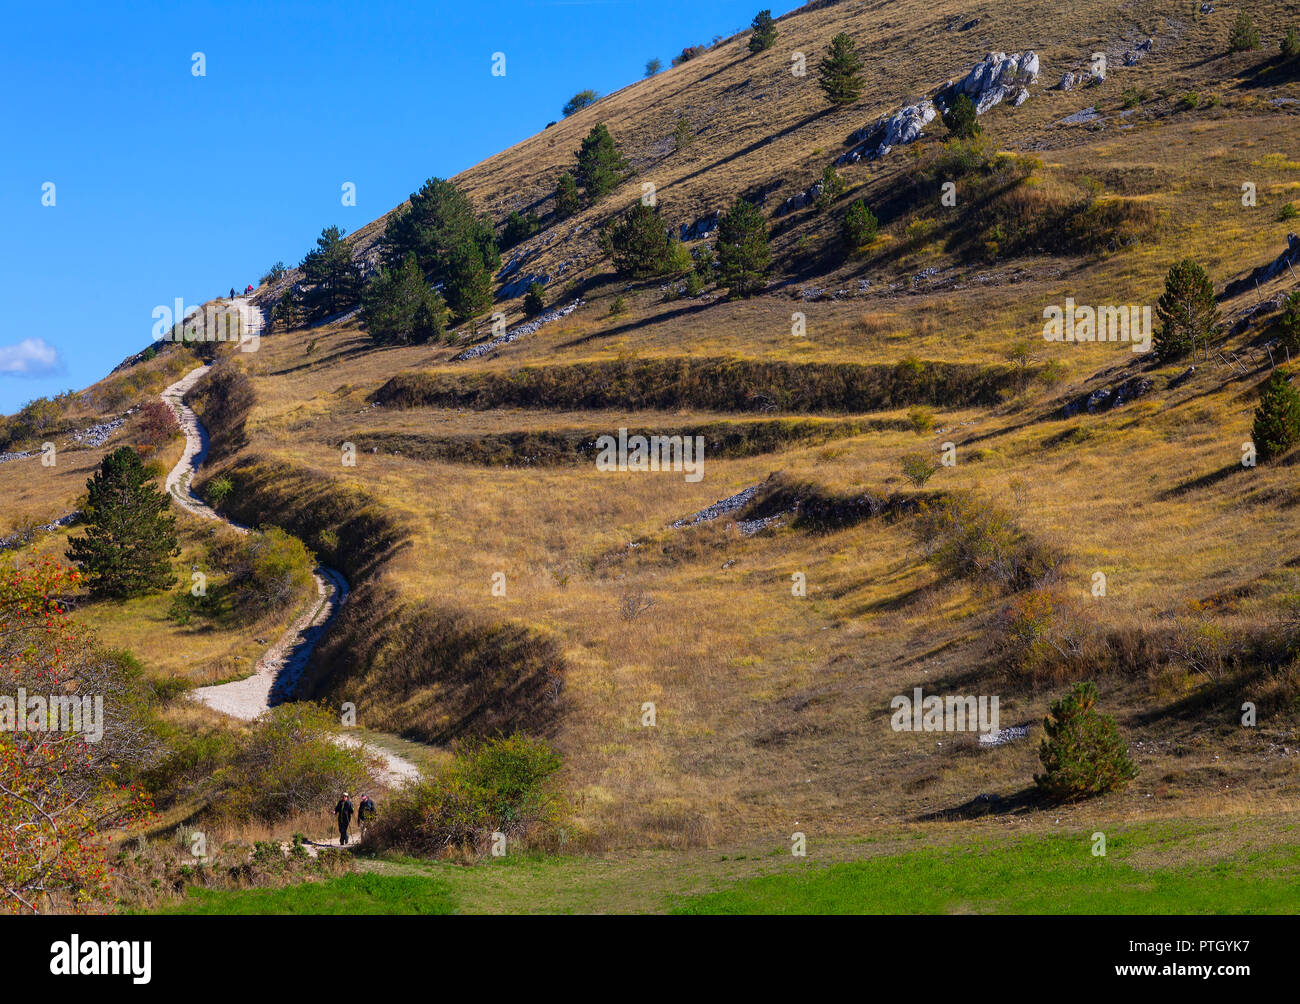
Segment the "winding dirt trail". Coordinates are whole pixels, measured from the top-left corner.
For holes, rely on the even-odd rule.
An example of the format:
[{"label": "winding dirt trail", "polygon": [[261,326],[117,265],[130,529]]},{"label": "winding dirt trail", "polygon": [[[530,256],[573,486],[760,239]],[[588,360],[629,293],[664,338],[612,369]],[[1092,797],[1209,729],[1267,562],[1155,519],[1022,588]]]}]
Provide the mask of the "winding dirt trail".
[{"label": "winding dirt trail", "polygon": [[[289,697],[321,635],[349,594],[348,581],[337,571],[322,565],[313,570],[318,599],[287,628],[283,636],[264,653],[250,677],[229,683],[195,689],[192,696],[216,710],[249,721]],[[176,417],[186,437],[185,452],[165,480],[165,488],[179,506],[198,518],[221,520],[243,534],[251,529],[225,518],[192,492],[192,482],[195,474],[208,455],[209,434],[183,398],[211,367],[203,364],[164,390],[160,396]],[[343,734],[336,739],[343,745],[361,748],[367,755],[384,761],[382,780],[391,786],[420,777],[419,768],[403,758]],[[233,302],[243,307],[252,331],[260,333],[263,322],[261,310],[242,297]]]}]

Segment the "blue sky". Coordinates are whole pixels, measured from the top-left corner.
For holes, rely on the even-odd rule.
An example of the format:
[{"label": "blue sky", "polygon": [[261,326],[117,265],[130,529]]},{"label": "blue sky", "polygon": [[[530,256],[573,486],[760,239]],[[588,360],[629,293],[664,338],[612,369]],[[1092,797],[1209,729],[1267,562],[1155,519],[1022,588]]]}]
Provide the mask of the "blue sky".
[{"label": "blue sky", "polygon": [[[294,265],[327,224],[353,231],[403,200],[428,176],[450,176],[541,129],[574,92],[589,87],[606,94],[643,76],[645,62],[744,28],[758,8],[755,0],[571,0],[458,3],[187,3],[9,4],[0,36],[0,93],[4,94],[5,153],[0,159],[0,213],[8,238],[0,243],[0,290],[6,310],[0,332],[0,412],[11,412],[31,398],[90,385],[132,352],[149,343],[154,308],[182,298],[187,306],[252,282],[278,260]],[[357,207],[341,205],[343,183],[356,184]],[[494,52],[506,53],[505,77],[490,74]],[[195,52],[203,52],[206,75],[193,75]],[[54,206],[42,205],[45,183],[53,183]]]}]

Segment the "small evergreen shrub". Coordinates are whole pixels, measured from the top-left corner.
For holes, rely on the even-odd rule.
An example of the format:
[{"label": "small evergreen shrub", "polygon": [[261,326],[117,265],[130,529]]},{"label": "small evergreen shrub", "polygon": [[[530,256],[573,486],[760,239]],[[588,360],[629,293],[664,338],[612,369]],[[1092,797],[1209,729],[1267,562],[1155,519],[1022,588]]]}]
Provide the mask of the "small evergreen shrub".
[{"label": "small evergreen shrub", "polygon": [[1045,737],[1041,744],[1039,756],[1045,771],[1034,778],[1042,791],[1055,801],[1074,801],[1121,789],[1139,773],[1128,754],[1128,749],[1113,719],[1096,710],[1097,690],[1090,680],[1075,685],[1071,692],[1051,705],[1050,716],[1044,720]]}]

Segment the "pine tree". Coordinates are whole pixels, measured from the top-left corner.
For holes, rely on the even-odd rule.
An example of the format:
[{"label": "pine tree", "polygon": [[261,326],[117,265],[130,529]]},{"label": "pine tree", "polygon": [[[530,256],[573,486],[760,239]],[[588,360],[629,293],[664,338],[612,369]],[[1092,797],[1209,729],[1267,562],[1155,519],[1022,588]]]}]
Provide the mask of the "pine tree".
[{"label": "pine tree", "polygon": [[306,255],[299,266],[309,287],[304,296],[304,305],[309,316],[317,318],[336,314],[357,302],[361,286],[360,268],[353,262],[351,245],[343,239],[346,232],[335,225],[322,230],[315,249]]},{"label": "pine tree", "polygon": [[758,208],[742,198],[738,198],[720,221],[717,240],[718,272],[720,282],[728,287],[730,297],[743,297],[762,290],[771,264],[766,222]]},{"label": "pine tree", "polygon": [[531,317],[541,314],[545,308],[545,287],[541,282],[533,281],[529,286],[524,299],[523,307],[526,315]]},{"label": "pine tree", "polygon": [[628,164],[604,123],[598,123],[585,137],[578,152],[575,178],[589,202],[594,203],[622,182],[628,170]]},{"label": "pine tree", "polygon": [[857,250],[874,239],[878,231],[878,221],[863,199],[857,199],[849,206],[843,219],[843,234],[845,242],[851,250]]},{"label": "pine tree", "polygon": [[463,321],[483,313],[493,305],[492,276],[485,266],[481,256],[473,246],[461,246],[452,252],[444,287],[447,303],[458,320]]},{"label": "pine tree", "polygon": [[1194,350],[1198,342],[1205,344],[1218,328],[1219,315],[1214,296],[1213,285],[1204,270],[1192,259],[1183,259],[1173,265],[1167,274],[1165,291],[1157,302],[1156,313],[1162,323],[1154,338],[1157,355],[1163,360],[1176,359]]},{"label": "pine tree", "polygon": [[580,204],[577,186],[573,176],[570,172],[564,172],[558,180],[555,196],[555,211],[557,216],[561,218],[567,218],[578,211]]},{"label": "pine tree", "polygon": [[429,286],[418,266],[415,254],[411,253],[397,269],[382,268],[367,286],[362,296],[361,317],[370,335],[376,342],[402,344],[422,343],[442,336],[446,326],[446,306],[440,294]]},{"label": "pine tree", "polygon": [[673,134],[674,152],[678,152],[692,145],[694,137],[694,132],[689,122],[684,115],[679,115]]},{"label": "pine tree", "polygon": [[416,254],[420,270],[434,281],[446,280],[453,255],[473,249],[481,260],[484,268],[492,272],[501,265],[494,227],[485,215],[476,214],[469,198],[452,182],[435,177],[426,181],[419,191],[411,195],[407,206],[395,213],[386,226],[384,240],[387,262],[390,267],[399,266],[412,251]]},{"label": "pine tree", "polygon": [[846,191],[847,185],[835,170],[833,165],[828,165],[824,168],[821,180],[821,188],[814,204],[817,211],[825,211]]},{"label": "pine tree", "polygon": [[1258,49],[1260,45],[1259,33],[1248,13],[1244,9],[1239,11],[1230,31],[1229,51],[1233,53]]},{"label": "pine tree", "polygon": [[1261,460],[1266,462],[1283,454],[1300,439],[1300,394],[1290,382],[1290,374],[1280,367],[1274,370],[1265,384],[1255,414],[1252,432],[1252,441]]},{"label": "pine tree", "polygon": [[666,227],[657,208],[638,200],[621,219],[605,227],[601,235],[601,248],[610,255],[617,273],[625,277],[644,278],[666,274],[668,264],[670,245]]},{"label": "pine tree", "polygon": [[523,215],[516,211],[511,211],[503,227],[499,244],[502,249],[509,249],[515,247],[523,241],[539,232],[541,228],[540,220],[532,214]]},{"label": "pine tree", "polygon": [[770,48],[774,45],[778,34],[769,8],[757,13],[751,24],[752,32],[747,46],[752,53],[756,54]]},{"label": "pine tree", "polygon": [[1289,294],[1286,300],[1279,320],[1280,340],[1283,345],[1289,352],[1293,360],[1300,356],[1300,289]]},{"label": "pine tree", "polygon": [[819,63],[819,85],[831,102],[838,106],[850,104],[858,99],[864,87],[864,81],[860,73],[863,64],[852,39],[847,33],[839,33],[832,40],[829,54]]},{"label": "pine tree", "polygon": [[1096,711],[1097,690],[1091,681],[1075,684],[1071,692],[1051,705],[1049,718],[1044,720],[1045,739],[1041,743],[1039,757],[1045,769],[1043,775],[1035,775],[1035,781],[1048,796],[1059,801],[1070,801],[1102,794],[1123,787],[1138,774],[1114,720]]},{"label": "pine tree", "polygon": [[1280,50],[1281,54],[1284,59],[1293,59],[1300,55],[1300,34],[1295,27],[1291,27],[1287,31],[1280,44]]},{"label": "pine tree", "polygon": [[974,138],[982,133],[982,126],[979,124],[975,105],[967,95],[959,94],[952,103],[951,107],[943,113],[943,121],[952,137],[965,140]]},{"label": "pine tree", "polygon": [[71,539],[66,556],[79,565],[86,576],[91,593],[96,597],[127,598],[170,587],[175,580],[169,558],[180,553],[169,496],[150,481],[138,454],[132,447],[122,447],[104,458],[97,472],[87,483],[89,494],[85,511],[86,535]]},{"label": "pine tree", "polygon": [[273,329],[277,323],[286,332],[301,323],[302,313],[299,295],[295,287],[290,286],[281,296],[272,311],[271,325]]}]

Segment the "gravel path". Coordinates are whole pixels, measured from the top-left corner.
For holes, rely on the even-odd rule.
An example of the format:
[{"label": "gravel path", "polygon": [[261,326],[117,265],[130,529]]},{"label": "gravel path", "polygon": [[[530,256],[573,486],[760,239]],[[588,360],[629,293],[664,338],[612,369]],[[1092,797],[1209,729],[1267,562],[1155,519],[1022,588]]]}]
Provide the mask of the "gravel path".
[{"label": "gravel path", "polygon": [[[272,706],[288,698],[320,637],[350,592],[346,579],[337,571],[322,565],[313,571],[318,598],[261,657],[252,675],[242,680],[193,690],[194,698],[219,711],[244,720],[252,720]],[[161,397],[176,417],[187,439],[183,455],[165,480],[165,488],[177,503],[195,517],[221,520],[244,534],[251,530],[220,515],[192,492],[193,476],[208,454],[208,432],[182,398],[211,367],[205,365],[197,368],[163,391]],[[366,754],[384,761],[383,780],[391,786],[420,777],[418,768],[407,760],[345,735],[337,737],[341,745],[361,747]],[[261,310],[244,300],[255,327],[261,327]]]}]

